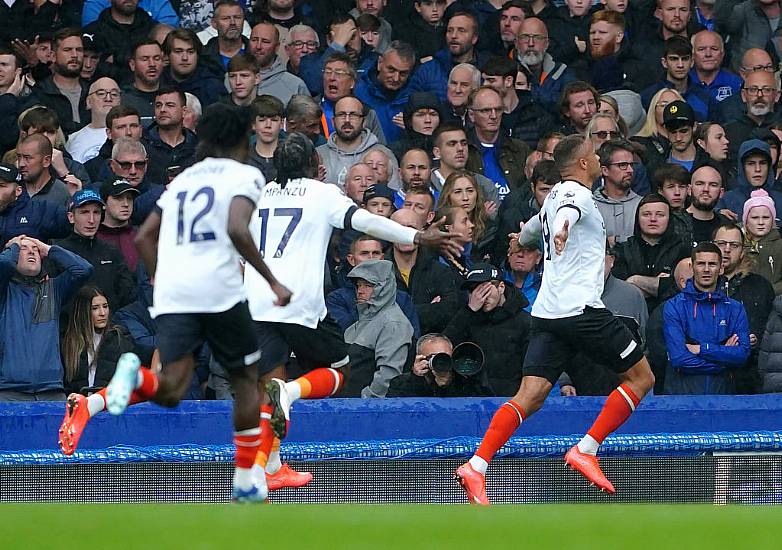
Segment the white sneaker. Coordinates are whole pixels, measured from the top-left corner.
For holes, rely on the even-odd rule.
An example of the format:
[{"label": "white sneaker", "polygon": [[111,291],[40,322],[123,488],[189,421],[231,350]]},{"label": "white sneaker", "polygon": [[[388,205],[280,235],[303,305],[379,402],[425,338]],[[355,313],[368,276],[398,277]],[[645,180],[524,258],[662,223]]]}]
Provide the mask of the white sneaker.
[{"label": "white sneaker", "polygon": [[291,401],[287,391],[285,382],[280,379],[274,378],[266,383],[266,391],[270,398],[273,409],[270,424],[276,437],[282,440],[286,437],[290,415]]},{"label": "white sneaker", "polygon": [[124,353],[118,360],[115,372],[107,388],[106,397],[106,407],[109,413],[113,415],[120,415],[125,411],[129,403],[131,395],[136,386],[140,361],[137,355],[133,353]]}]

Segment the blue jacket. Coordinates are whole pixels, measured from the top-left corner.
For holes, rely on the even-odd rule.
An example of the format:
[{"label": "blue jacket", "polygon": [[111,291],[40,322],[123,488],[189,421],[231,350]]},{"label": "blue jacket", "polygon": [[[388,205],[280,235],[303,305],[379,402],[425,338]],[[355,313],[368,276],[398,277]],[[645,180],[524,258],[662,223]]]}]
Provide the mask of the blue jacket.
[{"label": "blue jacket", "polygon": [[[541,74],[539,78],[533,78],[530,83],[531,85],[531,94],[534,101],[556,117],[561,115],[559,106],[562,90],[567,83],[577,80],[576,76],[568,66],[560,62],[554,60],[549,53],[545,53],[541,69]],[[514,50],[511,58],[520,64],[522,64],[515,49]]]},{"label": "blue jacket", "polygon": [[[448,49],[444,49],[439,51],[433,56],[431,61],[421,64],[411,77],[408,86],[408,90],[411,95],[417,92],[431,92],[436,94],[439,101],[445,103],[447,100],[447,89],[448,79],[450,72],[457,63],[453,59],[452,55]],[[486,59],[486,55],[482,52],[477,52],[478,59],[474,64],[480,67]]]},{"label": "blue jacket", "polygon": [[0,255],[0,389],[29,393],[63,389],[63,367],[59,348],[60,316],[63,306],[92,274],[93,268],[86,260],[58,246],[52,246],[47,258],[64,270],[61,274],[52,278],[21,277],[16,270],[20,249],[15,243]]},{"label": "blue jacket", "polygon": [[[743,166],[743,161],[752,151],[762,151],[769,159],[769,171],[767,182],[762,187],[773,200],[778,216],[782,213],[782,193],[774,190],[774,171],[770,161],[770,147],[766,142],[755,139],[750,139],[741,144],[738,155],[736,184],[734,188],[726,192],[717,204],[716,210],[727,208],[736,214],[740,220],[742,219],[744,203],[750,198],[752,191],[756,189],[747,181]],[[779,224],[779,216],[777,218],[776,223]]]},{"label": "blue jacket", "polygon": [[[693,110],[697,121],[702,122],[708,120],[713,120],[712,116],[717,110],[717,101],[713,99],[708,88],[700,86],[693,77],[693,72],[688,78],[688,86],[683,96],[685,100]],[[666,79],[652,85],[646,88],[640,92],[643,108],[648,111],[651,100],[658,91],[664,88],[668,88],[675,89],[675,85]]]},{"label": "blue jacket", "polygon": [[[663,312],[664,326],[664,334],[668,355],[672,368],[680,373],[697,375],[708,374],[720,374],[729,369],[743,367],[750,355],[749,326],[744,306],[739,302],[729,298],[719,290],[710,293],[697,290],[690,279],[683,290],[665,303]],[[700,354],[693,354],[686,347],[686,343],[696,343],[701,345]],[[738,336],[739,341],[737,346],[726,346],[722,344],[734,334]]]},{"label": "blue jacket", "polygon": [[[337,44],[331,43],[322,53],[314,52],[301,58],[299,72],[299,76],[305,83],[307,87],[313,96],[323,95],[323,70],[327,59],[334,53],[346,53],[345,48]],[[377,64],[378,55],[374,52],[365,47],[362,50],[356,63],[356,69],[359,80],[366,71],[373,67]]]},{"label": "blue jacket", "polygon": [[690,86],[698,89],[707,93],[711,99],[718,104],[731,96],[739,94],[743,83],[742,79],[738,76],[724,69],[720,70],[714,80],[709,85],[699,81],[696,70],[692,68],[689,74]]},{"label": "blue jacket", "polygon": [[179,82],[173,78],[170,67],[164,70],[161,77],[161,85],[171,86],[183,92],[187,92],[191,93],[198,98],[204,110],[210,105],[219,101],[220,97],[226,93],[226,88],[223,78],[220,74],[221,67],[211,65],[211,60],[207,57],[201,57],[198,61],[198,65],[195,71],[183,81]]},{"label": "blue jacket", "polygon": [[[329,293],[326,298],[326,302],[328,313],[337,323],[341,328],[343,332],[350,326],[359,321],[358,311],[356,303],[356,292],[352,283],[348,282],[345,286],[337,289]],[[417,312],[410,296],[407,292],[396,290],[396,303],[410,322],[412,326],[415,340],[420,336],[420,323]]]},{"label": "blue jacket", "polygon": [[410,84],[409,80],[400,90],[389,94],[383,90],[377,79],[377,70],[376,65],[361,76],[355,88],[355,95],[365,106],[374,110],[382,127],[387,143],[393,143],[402,137],[402,130],[392,120],[395,115],[402,112],[408,102],[410,95]]},{"label": "blue jacket", "polygon": [[4,245],[9,240],[20,235],[26,235],[45,242],[51,239],[68,237],[72,230],[72,226],[68,220],[65,208],[48,201],[35,201],[31,200],[26,190],[22,187],[22,194],[0,214],[0,246]]},{"label": "blue jacket", "polygon": [[[145,11],[157,22],[167,24],[175,28],[180,27],[180,20],[169,0],[140,0],[138,6]],[[82,13],[82,27],[86,27],[90,23],[98,19],[101,12],[110,7],[110,0],[85,0]]]}]

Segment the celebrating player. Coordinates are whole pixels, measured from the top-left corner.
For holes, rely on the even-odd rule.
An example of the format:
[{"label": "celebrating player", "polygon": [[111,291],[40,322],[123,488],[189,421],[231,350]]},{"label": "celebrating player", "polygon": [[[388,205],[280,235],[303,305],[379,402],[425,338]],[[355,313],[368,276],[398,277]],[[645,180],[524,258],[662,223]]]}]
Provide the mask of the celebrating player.
[{"label": "celebrating player", "polygon": [[158,207],[143,224],[136,239],[138,250],[151,276],[155,277],[152,316],[156,319],[162,371],[158,375],[141,368],[135,354],[123,354],[106,392],[106,407],[111,414],[121,414],[135,396],[171,407],[176,406],[190,385],[194,364],[193,351],[206,339],[215,357],[226,368],[235,395],[234,414],[235,471],[233,481],[233,498],[238,501],[263,501],[266,497],[266,482],[253,482],[251,470],[260,441],[257,364],[260,354],[247,303],[240,266],[241,255],[269,285],[269,299],[258,306],[266,309],[287,305],[292,293],[275,279],[260,255],[248,227],[264,184],[264,178],[258,169],[239,163],[248,155],[247,131],[250,126],[245,114],[235,107],[218,104],[210,108],[199,123],[198,163],[177,177],[158,201]]},{"label": "celebrating player", "polygon": [[524,420],[540,408],[570,357],[580,350],[592,356],[597,363],[610,365],[623,381],[609,396],[600,414],[583,439],[565,455],[565,462],[603,491],[615,493],[614,487],[601,470],[596,456],[599,446],[608,435],[624,423],[654,384],[654,377],[641,347],[627,328],[606,309],[602,302],[606,232],[602,217],[592,198],[591,187],[600,174],[600,164],[590,140],[580,135],[571,135],[561,141],[554,149],[554,160],[563,180],[552,188],[539,213],[524,226],[520,235],[512,241],[514,247],[537,242],[542,234],[544,246],[544,268],[541,288],[532,310],[531,336],[523,367],[523,378],[517,394],[496,412],[475,455],[456,470],[455,477],[465,490],[471,503],[489,505],[485,487],[485,474],[489,462]]},{"label": "celebrating player", "polygon": [[[391,242],[441,247],[458,257],[462,248],[451,239],[457,235],[439,230],[445,220],[440,220],[424,231],[418,231],[360,209],[336,186],[315,180],[318,169],[318,157],[309,139],[298,133],[290,133],[273,155],[278,178],[264,187],[251,228],[266,262],[278,277],[290,285],[294,297],[287,308],[268,308],[273,288],[253,270],[246,270],[245,281],[250,307],[263,353],[260,364],[260,373],[270,397],[262,407],[261,445],[256,461],[256,477],[260,477],[276,438],[285,438],[291,404],[298,399],[313,399],[331,396],[340,390],[348,373],[349,359],[341,330],[327,315],[323,286],[326,257],[332,229],[354,229]],[[307,374],[296,380],[286,383],[285,365],[292,349]]]}]

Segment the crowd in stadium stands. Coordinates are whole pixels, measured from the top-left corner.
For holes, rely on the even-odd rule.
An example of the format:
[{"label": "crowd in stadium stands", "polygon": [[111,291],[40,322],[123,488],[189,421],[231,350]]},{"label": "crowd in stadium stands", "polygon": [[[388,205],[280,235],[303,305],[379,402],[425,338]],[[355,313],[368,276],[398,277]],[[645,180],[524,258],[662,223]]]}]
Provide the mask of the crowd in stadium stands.
[{"label": "crowd in stadium stands", "polygon": [[[269,0],[7,0],[0,2],[0,342],[0,400],[63,400],[68,392],[90,392],[107,384],[120,353],[134,349],[146,365],[153,361],[156,326],[148,312],[153,284],[134,248],[134,234],[173,178],[195,162],[198,118],[214,102],[244,106],[252,116],[249,160],[270,181],[275,178],[274,151],[289,131],[305,133],[318,149],[322,185],[338,185],[358,207],[418,230],[444,216],[447,228],[462,234],[463,255],[455,259],[416,245],[391,245],[353,230],[335,231],[328,260],[327,306],[349,345],[353,374],[342,395],[356,397],[513,395],[519,384],[532,307],[540,288],[545,247],[531,246],[509,254],[508,235],[536,214],[559,177],[552,161],[554,145],[566,135],[580,133],[592,139],[603,171],[592,191],[608,233],[603,303],[644,339],[659,394],[738,394],[782,391],[782,243],[778,213],[782,211],[782,108],[780,104],[781,0]],[[619,383],[613,371],[578,355],[558,383],[562,395],[606,395]],[[189,398],[230,398],[224,373],[202,348]],[[476,343],[483,352],[482,368],[466,370],[442,359],[464,342]],[[716,245],[691,258],[692,247],[704,241]],[[357,308],[357,296],[368,293],[371,307]]]}]

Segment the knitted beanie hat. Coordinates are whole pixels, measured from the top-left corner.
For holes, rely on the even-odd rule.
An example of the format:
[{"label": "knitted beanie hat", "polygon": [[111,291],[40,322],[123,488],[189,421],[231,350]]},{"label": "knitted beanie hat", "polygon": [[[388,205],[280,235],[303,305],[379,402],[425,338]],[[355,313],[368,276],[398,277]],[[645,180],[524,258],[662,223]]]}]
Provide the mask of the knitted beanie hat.
[{"label": "knitted beanie hat", "polygon": [[765,190],[761,189],[757,189],[751,192],[751,197],[744,203],[742,220],[745,227],[746,227],[749,214],[752,208],[766,206],[769,210],[773,219],[776,219],[776,211],[774,202]]}]

